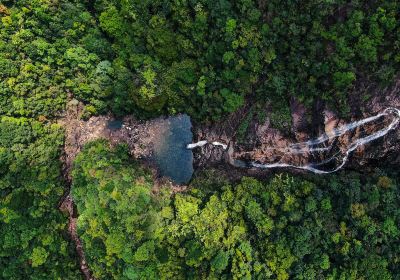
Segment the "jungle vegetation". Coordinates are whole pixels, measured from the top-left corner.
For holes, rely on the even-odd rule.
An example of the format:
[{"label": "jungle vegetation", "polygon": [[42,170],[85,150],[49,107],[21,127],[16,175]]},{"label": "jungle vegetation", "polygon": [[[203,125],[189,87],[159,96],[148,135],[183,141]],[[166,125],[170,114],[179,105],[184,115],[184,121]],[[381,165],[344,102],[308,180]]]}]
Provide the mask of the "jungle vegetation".
[{"label": "jungle vegetation", "polygon": [[[81,279],[75,250],[67,234],[67,216],[59,211],[58,205],[68,187],[62,173],[61,155],[64,142],[64,130],[57,122],[69,101],[75,99],[85,104],[83,118],[111,112],[117,116],[132,114],[142,119],[166,114],[187,113],[198,122],[217,121],[247,105],[256,116],[259,109],[269,106],[271,121],[275,127],[285,127],[290,120],[289,102],[294,97],[310,108],[320,100],[344,116],[350,112],[349,96],[357,85],[366,81],[383,87],[391,83],[400,66],[400,2],[393,0],[359,1],[328,0],[286,1],[269,0],[0,0],[0,279]],[[155,186],[151,173],[130,157],[125,146],[110,147],[104,140],[88,144],[76,159],[73,170],[72,193],[79,213],[78,230],[90,268],[96,279],[399,279],[400,246],[399,173],[384,169],[361,173],[346,171],[331,176],[316,177],[279,174],[265,181],[245,177],[239,182],[230,182],[212,169],[199,174],[191,183],[187,192],[174,193],[166,186]],[[244,117],[239,134],[244,134],[250,117]],[[358,98],[369,99],[364,92]]]},{"label": "jungle vegetation", "polygon": [[0,117],[0,279],[33,279],[37,280],[48,279],[80,279],[80,274],[74,249],[66,237],[67,218],[59,210],[57,206],[65,190],[61,178],[61,164],[59,160],[60,153],[63,142],[63,132],[61,127],[55,124],[51,125],[44,125],[40,122],[24,118]]},{"label": "jungle vegetation", "polygon": [[78,221],[78,231],[83,241],[89,264],[96,279],[347,279],[398,279],[400,272],[400,231],[398,226],[400,222],[398,174],[390,174],[378,169],[368,176],[354,172],[343,172],[325,177],[294,177],[288,174],[277,174],[265,183],[252,178],[243,177],[240,182],[231,183],[210,169],[193,180],[187,192],[172,194],[169,188],[154,189],[150,174],[130,158],[125,145],[112,148],[104,139],[88,144],[80,155],[76,158],[73,179],[72,193],[80,214]]},{"label": "jungle vegetation", "polygon": [[197,120],[216,120],[227,114],[235,111],[249,100],[251,104],[272,104],[273,112],[285,118],[290,99],[294,97],[310,107],[318,98],[344,114],[349,113],[348,94],[358,81],[376,82],[382,85],[390,83],[400,67],[399,1],[361,1],[325,0],[291,1],[217,0],[154,1],[130,0],[123,1],[109,0],[80,1],[76,0],[27,0],[11,1],[2,1],[0,8],[0,114],[29,117],[54,116],[60,114],[68,98],[76,98],[86,103],[86,116],[112,111],[120,115],[134,112],[142,117],[185,112]]}]

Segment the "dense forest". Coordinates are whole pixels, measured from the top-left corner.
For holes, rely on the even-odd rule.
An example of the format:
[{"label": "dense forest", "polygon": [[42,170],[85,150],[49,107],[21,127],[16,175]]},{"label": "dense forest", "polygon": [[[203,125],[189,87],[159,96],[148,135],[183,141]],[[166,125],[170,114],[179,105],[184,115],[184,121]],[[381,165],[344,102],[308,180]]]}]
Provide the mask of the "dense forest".
[{"label": "dense forest", "polygon": [[152,192],[151,175],[131,160],[124,145],[111,150],[105,140],[87,144],[84,151],[77,157],[74,172],[73,196],[79,210],[78,231],[84,243],[89,264],[96,279],[290,279],[397,279],[400,274],[400,232],[398,226],[400,222],[399,185],[395,178],[397,174],[387,174],[379,169],[367,177],[355,172],[343,173],[321,178],[296,178],[287,174],[278,174],[267,182],[245,177],[238,183],[232,184],[210,171],[194,179],[188,192],[172,195],[166,187]]},{"label": "dense forest", "polygon": [[319,97],[344,114],[349,112],[347,93],[357,80],[375,81],[383,85],[390,83],[400,68],[399,1],[317,1],[254,1],[250,0],[232,1],[225,0],[169,1],[130,1],[20,0],[3,2],[0,7],[1,24],[0,35],[0,113],[14,116],[37,117],[55,116],[61,112],[68,98],[76,98],[86,103],[86,116],[111,111],[120,115],[134,112],[144,117],[167,113],[186,112],[196,119],[219,119],[222,115],[238,110],[250,97],[253,105],[270,104],[276,118],[287,118],[289,99],[295,97],[310,106]]},{"label": "dense forest", "polygon": [[[57,122],[64,114],[67,103],[76,99],[85,106],[81,118],[110,113],[119,117],[133,114],[138,120],[186,112],[195,122],[217,122],[247,105],[263,119],[266,107],[273,127],[285,129],[290,120],[290,100],[295,99],[310,108],[320,101],[343,117],[350,116],[350,95],[358,83],[368,82],[381,87],[389,86],[400,69],[400,2],[395,0],[360,1],[329,0],[285,1],[247,0],[0,0],[0,279],[83,279],[74,245],[67,233],[68,215],[59,211],[59,204],[70,187],[78,215],[78,232],[91,273],[99,279],[400,279],[400,206],[399,173],[383,167],[358,171],[345,170],[333,175],[317,177],[309,175],[275,174],[264,180],[244,177],[239,181],[231,181],[217,170],[209,169],[197,173],[185,192],[173,192],[169,184],[156,182],[152,172],[130,156],[126,145],[112,147],[105,139],[88,143],[74,161],[71,183],[63,173],[64,128]],[[364,92],[358,99],[368,100],[371,96]]]},{"label": "dense forest", "polygon": [[66,217],[58,210],[57,205],[64,191],[59,160],[60,148],[63,142],[63,136],[61,127],[54,125],[44,125],[39,122],[23,118],[1,117],[0,122],[0,279],[28,279],[79,279],[79,272],[73,248],[66,238],[65,228],[67,223]]}]

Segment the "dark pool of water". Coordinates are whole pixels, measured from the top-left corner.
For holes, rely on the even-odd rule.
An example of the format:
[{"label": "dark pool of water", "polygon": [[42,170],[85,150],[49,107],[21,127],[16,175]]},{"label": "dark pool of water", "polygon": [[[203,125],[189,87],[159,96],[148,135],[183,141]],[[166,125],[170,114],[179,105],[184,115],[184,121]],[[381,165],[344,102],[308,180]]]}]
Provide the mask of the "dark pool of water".
[{"label": "dark pool of water", "polygon": [[123,122],[122,120],[112,120],[108,122],[107,127],[111,130],[117,130],[122,128]]},{"label": "dark pool of water", "polygon": [[191,130],[192,125],[189,115],[180,115],[168,118],[168,122],[167,127],[164,127],[162,132],[160,135],[159,143],[156,143],[154,150],[154,160],[158,168],[161,175],[168,177],[178,184],[183,184],[189,182],[193,173],[193,154],[191,150],[186,149],[186,145],[192,142],[193,136]]}]

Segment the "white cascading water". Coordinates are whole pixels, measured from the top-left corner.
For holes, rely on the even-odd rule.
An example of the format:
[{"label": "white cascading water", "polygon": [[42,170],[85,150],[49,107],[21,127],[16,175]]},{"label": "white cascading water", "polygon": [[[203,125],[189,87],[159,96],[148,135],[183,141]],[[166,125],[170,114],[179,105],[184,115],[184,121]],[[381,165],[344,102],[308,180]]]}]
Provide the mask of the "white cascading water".
[{"label": "white cascading water", "polygon": [[188,144],[186,147],[188,149],[193,149],[197,147],[201,147],[207,144],[209,142],[205,140],[200,140],[202,141],[199,141],[195,143]]},{"label": "white cascading water", "polygon": [[[348,132],[353,130],[360,126],[377,120],[383,117],[392,115],[394,117],[391,123],[386,127],[370,135],[357,139],[350,144],[345,152],[343,152],[343,157],[339,165],[333,169],[328,171],[319,169],[316,167],[324,165],[336,159],[340,152],[318,163],[303,165],[296,165],[285,163],[261,164],[262,163],[251,162],[248,164],[234,160],[237,164],[238,167],[243,167],[244,165],[252,167],[265,169],[278,168],[292,168],[306,170],[318,174],[327,174],[335,172],[341,169],[346,163],[351,153],[359,147],[384,136],[389,132],[397,127],[400,122],[400,110],[396,108],[387,108],[382,113],[336,128],[329,132],[315,139],[312,139],[305,142],[301,142],[290,145],[288,148],[271,148],[269,149],[296,154],[319,152],[323,152],[331,149],[332,143],[327,147],[316,147],[317,145],[322,144],[341,136]],[[188,150],[196,147],[200,147],[208,144],[208,141],[204,140],[195,143],[187,145]],[[225,150],[227,149],[227,145],[219,142],[213,142],[209,144],[216,146],[220,146]]]},{"label": "white cascading water", "polygon": [[212,145],[216,146],[220,146],[225,150],[229,147],[225,144],[220,142],[215,141],[211,143]]},{"label": "white cascading water", "polygon": [[214,146],[220,146],[225,150],[226,150],[228,146],[226,144],[216,141],[210,143],[206,140],[202,140],[195,143],[189,144],[185,147],[188,149],[193,149],[197,147],[201,147],[207,144],[210,144]]}]

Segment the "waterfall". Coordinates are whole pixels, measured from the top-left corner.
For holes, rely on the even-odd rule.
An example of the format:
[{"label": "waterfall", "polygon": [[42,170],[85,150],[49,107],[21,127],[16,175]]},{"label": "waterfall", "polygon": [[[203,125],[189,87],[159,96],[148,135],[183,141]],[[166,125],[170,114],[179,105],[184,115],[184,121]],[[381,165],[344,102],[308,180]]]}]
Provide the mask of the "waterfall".
[{"label": "waterfall", "polygon": [[197,147],[201,147],[207,144],[210,144],[214,146],[220,146],[224,149],[222,150],[226,150],[228,146],[226,144],[216,141],[210,143],[206,140],[202,140],[195,143],[189,144],[185,147],[188,149],[193,149]]},{"label": "waterfall", "polygon": [[197,147],[201,147],[207,144],[209,142],[205,140],[200,140],[202,141],[199,141],[195,143],[188,144],[186,147],[188,149],[193,149]]},{"label": "waterfall", "polygon": [[228,146],[227,145],[220,142],[215,141],[211,143],[212,145],[216,146],[220,146],[225,150],[226,150]]},{"label": "waterfall", "polygon": [[294,153],[307,153],[324,151],[330,149],[332,144],[325,148],[319,148],[314,146],[321,144],[343,135],[347,132],[351,131],[360,126],[377,120],[382,117],[392,115],[394,116],[393,120],[387,127],[367,136],[357,139],[350,144],[345,152],[339,165],[331,170],[327,171],[316,168],[317,166],[321,166],[334,160],[335,160],[338,153],[319,163],[315,163],[304,165],[296,165],[285,163],[263,164],[251,162],[249,166],[253,167],[266,169],[273,168],[292,168],[305,170],[313,172],[317,174],[327,174],[335,172],[341,169],[346,163],[351,153],[359,147],[384,136],[389,132],[397,127],[400,121],[400,110],[396,108],[387,108],[381,113],[371,117],[345,125],[339,128],[334,129],[329,135],[325,134],[315,139],[290,145],[290,149],[294,149]]},{"label": "waterfall", "polygon": [[[314,139],[303,142],[295,143],[286,148],[276,148],[272,147],[268,149],[294,154],[322,152],[328,151],[332,148],[333,142],[329,143],[329,141],[337,138],[361,126],[375,121],[383,117],[392,115],[394,118],[386,127],[370,135],[357,139],[350,143],[346,151],[342,152],[342,158],[338,166],[331,170],[326,171],[318,168],[336,160],[341,153],[339,152],[328,158],[318,163],[312,163],[305,165],[296,165],[288,163],[278,163],[266,164],[254,162],[247,163],[240,160],[234,159],[232,161],[234,166],[239,167],[251,167],[264,169],[281,168],[291,168],[309,171],[318,174],[327,174],[335,172],[341,169],[347,162],[352,152],[361,146],[371,142],[384,136],[392,130],[397,128],[400,121],[400,110],[396,108],[386,108],[383,112],[371,117],[350,123],[334,129]],[[197,143],[187,145],[188,149],[206,145],[208,142],[204,140]],[[221,146],[225,150],[227,149],[227,145],[219,142],[213,142],[209,144],[216,146]],[[328,147],[318,147],[317,145],[323,144],[328,143]]]}]

